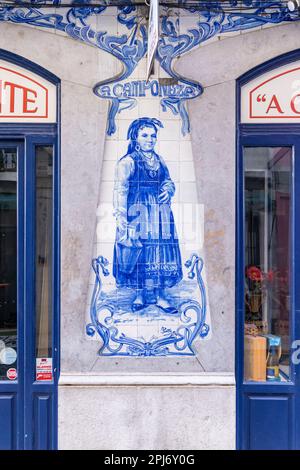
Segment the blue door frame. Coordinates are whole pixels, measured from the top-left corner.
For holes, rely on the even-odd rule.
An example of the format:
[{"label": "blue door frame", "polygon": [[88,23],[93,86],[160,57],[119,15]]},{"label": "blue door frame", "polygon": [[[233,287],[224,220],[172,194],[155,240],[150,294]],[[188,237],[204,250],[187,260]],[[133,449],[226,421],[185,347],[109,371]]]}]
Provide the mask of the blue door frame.
[{"label": "blue door frame", "polygon": [[[60,152],[59,129],[60,119],[58,111],[56,124],[0,124],[0,143],[18,148],[17,233],[18,264],[17,285],[18,365],[18,379],[14,381],[0,381],[0,449],[57,449],[57,389],[59,374],[60,352],[59,343],[60,279]],[[53,381],[39,382],[35,380],[36,370],[35,319],[35,164],[35,147],[41,145],[53,146],[53,192],[52,235],[53,245],[52,268],[53,275],[52,284],[53,309],[52,320]],[[60,80],[52,74],[39,66],[16,55],[0,50],[0,58],[20,66],[40,75],[57,86],[57,109],[59,109]]]},{"label": "blue door frame", "polygon": [[[236,243],[236,264],[237,268],[236,283],[236,371],[237,393],[237,449],[300,449],[300,364],[291,364],[291,370],[290,381],[274,383],[244,382],[244,256],[244,212],[243,147],[293,147],[292,224],[292,251],[291,264],[292,268],[290,333],[291,343],[300,338],[300,291],[299,287],[300,277],[300,125],[294,124],[276,124],[272,125],[240,124],[240,96],[241,86],[264,72],[300,59],[300,51],[298,50],[274,59],[257,67],[241,77],[237,82],[237,168],[236,210],[237,218]],[[291,346],[291,355],[293,350]]]}]

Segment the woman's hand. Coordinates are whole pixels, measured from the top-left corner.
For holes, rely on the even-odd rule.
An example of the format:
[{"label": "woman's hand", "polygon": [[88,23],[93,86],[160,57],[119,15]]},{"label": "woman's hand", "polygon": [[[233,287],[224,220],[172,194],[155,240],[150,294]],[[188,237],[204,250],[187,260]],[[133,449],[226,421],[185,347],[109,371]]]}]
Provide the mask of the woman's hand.
[{"label": "woman's hand", "polygon": [[126,218],[122,217],[118,217],[117,220],[117,241],[119,242],[123,242],[127,240],[128,236],[128,226]]},{"label": "woman's hand", "polygon": [[166,190],[165,190],[161,192],[158,198],[158,202],[161,204],[168,203],[170,202],[170,195],[168,191]]}]

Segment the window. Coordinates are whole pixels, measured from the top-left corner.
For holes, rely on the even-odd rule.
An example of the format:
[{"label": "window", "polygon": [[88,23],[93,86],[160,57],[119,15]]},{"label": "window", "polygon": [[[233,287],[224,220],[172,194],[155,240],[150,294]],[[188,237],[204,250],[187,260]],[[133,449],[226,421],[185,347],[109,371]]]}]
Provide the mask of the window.
[{"label": "window", "polygon": [[16,369],[17,355],[17,148],[2,148],[0,150],[0,380],[7,380],[7,373],[10,368]]},{"label": "window", "polygon": [[52,264],[53,250],[52,237],[53,215],[53,146],[37,146],[36,149],[36,358],[52,358],[52,321],[53,317],[52,292]]},{"label": "window", "polygon": [[291,294],[292,218],[292,147],[246,147],[243,152],[244,168],[244,237],[245,241],[244,264],[244,310],[245,326],[244,377],[246,381],[278,381],[287,380],[290,375],[289,367]]}]

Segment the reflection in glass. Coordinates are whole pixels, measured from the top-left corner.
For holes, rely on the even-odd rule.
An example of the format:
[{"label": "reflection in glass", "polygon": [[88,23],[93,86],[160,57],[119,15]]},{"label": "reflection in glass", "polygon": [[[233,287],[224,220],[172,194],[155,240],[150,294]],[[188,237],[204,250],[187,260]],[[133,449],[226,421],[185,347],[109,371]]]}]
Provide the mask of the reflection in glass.
[{"label": "reflection in glass", "polygon": [[292,149],[287,147],[275,148],[276,147],[264,148],[244,148],[244,199],[245,219],[244,223],[245,237],[245,314],[245,380],[264,381],[273,381],[286,380],[289,375],[290,320],[291,276],[291,222],[292,158]]},{"label": "reflection in glass", "polygon": [[53,217],[52,213],[53,205],[53,191],[52,174],[53,148],[50,146],[37,146],[36,149],[36,358],[52,358],[52,223]]},{"label": "reflection in glass", "polygon": [[0,148],[0,380],[8,380],[7,371],[11,368],[17,367],[17,296],[17,148]]}]

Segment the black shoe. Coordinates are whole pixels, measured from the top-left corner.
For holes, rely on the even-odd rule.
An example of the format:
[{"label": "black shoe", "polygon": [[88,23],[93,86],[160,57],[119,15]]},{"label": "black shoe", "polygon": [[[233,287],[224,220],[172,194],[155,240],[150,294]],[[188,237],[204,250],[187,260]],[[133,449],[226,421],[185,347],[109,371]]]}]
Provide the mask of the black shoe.
[{"label": "black shoe", "polygon": [[177,309],[174,307],[165,307],[165,308],[159,305],[156,306],[163,311],[165,313],[173,315],[178,314],[178,309]]}]

